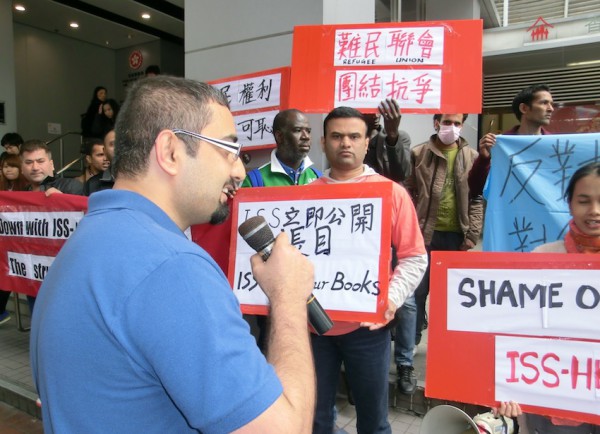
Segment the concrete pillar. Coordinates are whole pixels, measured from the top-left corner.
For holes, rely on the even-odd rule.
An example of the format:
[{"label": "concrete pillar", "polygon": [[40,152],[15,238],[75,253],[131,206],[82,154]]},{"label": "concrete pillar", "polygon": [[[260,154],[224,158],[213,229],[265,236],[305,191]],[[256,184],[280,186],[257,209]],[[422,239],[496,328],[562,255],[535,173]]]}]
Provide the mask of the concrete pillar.
[{"label": "concrete pillar", "polygon": [[[4,104],[4,123],[0,123],[0,137],[9,132],[13,132],[17,131],[16,89],[15,78],[14,41],[13,37],[12,4],[12,0],[0,0],[0,99],[0,103]],[[0,152],[5,151],[0,148]]]},{"label": "concrete pillar", "polygon": [[443,0],[425,0],[425,16],[424,20],[428,21],[437,20],[480,19],[480,6],[478,0],[455,0],[451,1]]}]

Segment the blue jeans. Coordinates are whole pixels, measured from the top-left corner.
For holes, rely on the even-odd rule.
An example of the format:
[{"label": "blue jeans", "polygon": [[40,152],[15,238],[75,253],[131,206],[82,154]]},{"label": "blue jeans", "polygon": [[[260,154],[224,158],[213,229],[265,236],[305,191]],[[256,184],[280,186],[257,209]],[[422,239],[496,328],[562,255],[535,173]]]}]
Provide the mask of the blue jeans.
[{"label": "blue jeans", "polygon": [[30,311],[31,316],[33,315],[34,305],[35,305],[36,297],[31,296],[27,295],[27,298]]},{"label": "blue jeans", "polygon": [[414,295],[406,300],[397,312],[398,322],[395,331],[395,340],[394,357],[396,365],[409,366],[413,366],[413,349],[415,345],[415,341],[417,326],[417,307]]},{"label": "blue jeans", "polygon": [[317,402],[313,427],[313,434],[332,434],[334,426],[334,408],[342,360],[344,362],[346,377],[354,398],[357,416],[357,432],[372,434],[391,434],[391,428],[388,419],[388,393],[389,389],[388,378],[391,340],[389,329],[385,328],[373,331],[361,327],[357,330],[344,335],[334,336],[319,336],[311,333],[311,338],[317,381]]},{"label": "blue jeans", "polygon": [[464,239],[463,234],[452,232],[434,231],[430,244],[426,246],[428,257],[428,266],[421,282],[415,292],[415,298],[417,306],[417,313],[416,344],[420,343],[425,317],[426,307],[426,303],[430,288],[430,273],[431,251],[458,251]]},{"label": "blue jeans", "polygon": [[0,314],[5,312],[7,303],[9,299],[11,293],[10,291],[6,291],[0,290]]}]

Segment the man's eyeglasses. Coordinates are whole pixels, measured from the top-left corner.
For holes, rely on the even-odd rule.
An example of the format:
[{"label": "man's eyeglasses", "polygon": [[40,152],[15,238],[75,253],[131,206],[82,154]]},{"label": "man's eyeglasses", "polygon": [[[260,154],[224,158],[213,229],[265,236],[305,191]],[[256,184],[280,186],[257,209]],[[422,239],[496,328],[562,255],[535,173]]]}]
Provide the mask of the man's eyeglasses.
[{"label": "man's eyeglasses", "polygon": [[199,140],[202,140],[234,154],[234,160],[237,160],[240,154],[242,148],[242,144],[208,137],[196,133],[181,129],[172,129],[173,133],[187,135],[195,138]]}]

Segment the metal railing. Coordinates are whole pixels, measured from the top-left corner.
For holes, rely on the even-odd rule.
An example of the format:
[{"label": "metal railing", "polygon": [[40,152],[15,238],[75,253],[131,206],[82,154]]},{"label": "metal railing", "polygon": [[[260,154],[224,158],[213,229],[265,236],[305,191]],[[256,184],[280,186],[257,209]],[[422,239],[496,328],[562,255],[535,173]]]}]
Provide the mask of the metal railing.
[{"label": "metal railing", "polygon": [[68,163],[63,167],[59,170],[55,172],[55,175],[58,176],[62,175],[62,173],[66,171],[71,168],[71,167],[77,163],[78,163],[82,162],[83,158],[84,157],[79,157],[75,159]]},{"label": "metal railing", "polygon": [[55,172],[56,176],[60,176],[64,172],[70,168],[77,163],[82,161],[83,159],[81,156],[64,165],[64,144],[63,139],[68,136],[74,135],[79,136],[80,146],[82,143],[82,137],[81,132],[71,131],[73,132],[67,132],[46,142],[46,145],[50,145],[53,143],[58,142],[59,146],[59,165],[60,169]]}]

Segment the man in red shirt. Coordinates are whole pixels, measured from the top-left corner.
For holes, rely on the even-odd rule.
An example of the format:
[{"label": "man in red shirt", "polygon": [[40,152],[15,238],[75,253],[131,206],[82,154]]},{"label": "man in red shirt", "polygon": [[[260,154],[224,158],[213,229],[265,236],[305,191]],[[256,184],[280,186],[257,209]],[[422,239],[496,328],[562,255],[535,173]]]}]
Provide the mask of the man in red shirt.
[{"label": "man in red shirt", "polygon": [[[502,134],[510,135],[534,135],[551,134],[544,128],[549,125],[554,109],[554,102],[549,87],[544,84],[535,84],[524,89],[515,96],[512,103],[512,109],[520,124]],[[468,177],[471,198],[482,195],[483,189],[490,169],[491,159],[490,149],[495,145],[496,139],[496,135],[491,132],[482,137],[479,143],[479,155],[475,161]]]}]

